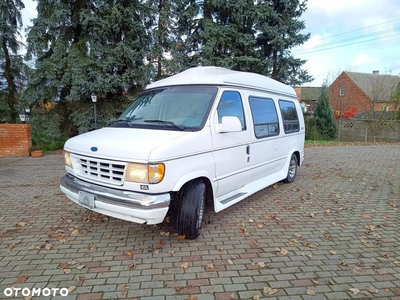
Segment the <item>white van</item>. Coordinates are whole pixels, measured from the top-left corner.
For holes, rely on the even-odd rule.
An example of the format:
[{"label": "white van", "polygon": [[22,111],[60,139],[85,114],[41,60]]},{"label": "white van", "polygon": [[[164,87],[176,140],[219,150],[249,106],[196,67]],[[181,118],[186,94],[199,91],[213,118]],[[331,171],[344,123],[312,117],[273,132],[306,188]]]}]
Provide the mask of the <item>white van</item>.
[{"label": "white van", "polygon": [[258,74],[234,71],[217,67],[197,67],[148,85],[146,89],[122,114],[117,121],[107,127],[71,138],[64,145],[64,155],[67,174],[62,178],[60,187],[69,199],[84,207],[109,216],[142,224],[157,224],[163,221],[170,208],[175,214],[178,233],[192,240],[201,233],[205,201],[211,201],[216,213],[244,199],[254,193],[278,181],[293,182],[296,176],[297,168],[303,163],[305,131],[303,115],[293,88]]}]

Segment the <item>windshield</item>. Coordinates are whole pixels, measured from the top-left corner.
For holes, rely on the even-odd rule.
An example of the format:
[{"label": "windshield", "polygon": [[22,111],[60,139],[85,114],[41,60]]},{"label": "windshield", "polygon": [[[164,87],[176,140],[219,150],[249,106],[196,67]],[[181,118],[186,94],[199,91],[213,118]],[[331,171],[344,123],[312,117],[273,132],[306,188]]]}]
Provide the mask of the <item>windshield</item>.
[{"label": "windshield", "polygon": [[187,86],[179,86],[177,87],[171,87],[145,92],[132,103],[111,126],[126,127],[152,127],[175,130],[196,129],[200,129],[204,124],[210,108],[217,92],[217,87]]}]

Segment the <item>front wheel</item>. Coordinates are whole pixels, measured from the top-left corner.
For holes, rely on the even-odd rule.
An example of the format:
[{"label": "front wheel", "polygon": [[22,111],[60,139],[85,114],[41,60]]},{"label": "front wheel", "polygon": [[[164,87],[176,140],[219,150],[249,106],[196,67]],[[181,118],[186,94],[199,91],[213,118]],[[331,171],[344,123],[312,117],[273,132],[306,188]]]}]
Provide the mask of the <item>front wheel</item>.
[{"label": "front wheel", "polygon": [[296,177],[297,173],[298,160],[296,155],[294,154],[292,154],[289,165],[287,176],[283,181],[285,183],[290,183],[294,181]]},{"label": "front wheel", "polygon": [[194,181],[187,183],[182,189],[180,193],[179,205],[176,224],[178,233],[180,235],[184,235],[188,239],[195,239],[200,235],[203,221],[206,193],[206,186],[203,181],[199,180],[194,180]]}]

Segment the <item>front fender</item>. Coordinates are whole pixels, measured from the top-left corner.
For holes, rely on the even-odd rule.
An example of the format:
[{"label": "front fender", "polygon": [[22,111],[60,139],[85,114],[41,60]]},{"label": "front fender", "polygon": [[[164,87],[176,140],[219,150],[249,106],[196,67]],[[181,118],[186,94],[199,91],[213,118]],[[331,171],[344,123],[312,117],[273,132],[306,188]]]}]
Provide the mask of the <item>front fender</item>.
[{"label": "front fender", "polygon": [[213,190],[213,195],[216,188],[216,182],[213,181],[212,178],[209,173],[205,170],[200,170],[196,171],[186,174],[180,178],[179,179],[175,184],[172,190],[174,192],[175,192],[179,191],[182,187],[183,185],[192,180],[203,177],[207,178],[210,182]]}]

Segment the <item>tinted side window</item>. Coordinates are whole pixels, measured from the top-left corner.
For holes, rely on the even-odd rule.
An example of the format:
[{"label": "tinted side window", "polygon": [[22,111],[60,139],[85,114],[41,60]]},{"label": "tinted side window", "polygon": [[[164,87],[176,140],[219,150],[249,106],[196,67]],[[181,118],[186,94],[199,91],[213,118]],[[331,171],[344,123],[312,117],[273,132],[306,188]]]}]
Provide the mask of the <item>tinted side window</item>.
[{"label": "tinted side window", "polygon": [[300,129],[299,121],[295,105],[292,101],[279,100],[279,104],[282,116],[284,128],[284,132],[287,133],[298,132]]},{"label": "tinted side window", "polygon": [[260,98],[254,97],[250,97],[249,100],[253,118],[255,137],[260,138],[271,136],[279,135],[279,123],[276,109],[274,101],[271,99]]},{"label": "tinted side window", "polygon": [[233,116],[238,117],[241,123],[243,131],[244,130],[246,129],[245,122],[244,112],[240,93],[233,91],[225,91],[222,95],[217,109],[219,122],[220,124],[222,121],[222,117],[227,116]]}]

